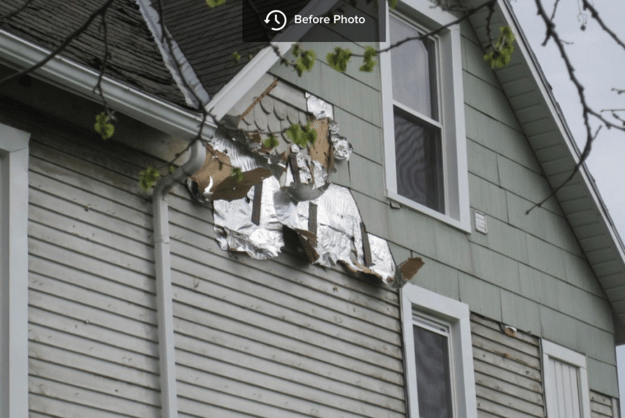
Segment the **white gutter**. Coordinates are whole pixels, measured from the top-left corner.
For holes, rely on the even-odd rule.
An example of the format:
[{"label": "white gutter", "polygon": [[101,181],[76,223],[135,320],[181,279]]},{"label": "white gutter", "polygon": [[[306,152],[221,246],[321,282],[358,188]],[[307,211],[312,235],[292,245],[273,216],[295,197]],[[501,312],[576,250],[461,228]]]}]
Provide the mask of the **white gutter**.
[{"label": "white gutter", "polygon": [[155,187],[153,195],[153,209],[155,260],[158,328],[162,410],[163,418],[177,418],[177,398],[175,360],[171,267],[167,194],[177,183],[185,180],[196,172],[203,166],[206,156],[206,151],[202,141],[195,141],[191,147],[191,154],[188,161],[177,169],[171,174],[161,179]]},{"label": "white gutter", "polygon": [[[112,79],[104,77],[102,81],[102,85],[107,101],[111,107],[152,127],[182,139],[195,137],[202,119],[199,113],[181,108],[168,102]],[[36,77],[80,96],[99,102],[100,98],[93,90],[99,76],[99,72],[58,55],[43,67],[37,70],[32,74]],[[50,51],[0,29],[0,61],[15,68],[27,68],[39,62],[49,55]],[[215,123],[207,122],[205,128],[215,128]],[[209,129],[205,129],[207,135],[211,134]]]}]

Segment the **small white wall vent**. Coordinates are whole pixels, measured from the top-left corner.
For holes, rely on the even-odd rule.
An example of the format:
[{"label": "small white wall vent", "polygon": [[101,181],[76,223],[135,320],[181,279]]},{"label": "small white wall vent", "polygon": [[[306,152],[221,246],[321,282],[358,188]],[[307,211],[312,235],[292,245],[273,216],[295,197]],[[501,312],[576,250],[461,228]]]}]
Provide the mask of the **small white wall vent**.
[{"label": "small white wall vent", "polygon": [[476,210],[475,213],[475,227],[476,231],[486,234],[488,233],[487,226],[487,221],[486,216],[485,214],[481,212]]}]

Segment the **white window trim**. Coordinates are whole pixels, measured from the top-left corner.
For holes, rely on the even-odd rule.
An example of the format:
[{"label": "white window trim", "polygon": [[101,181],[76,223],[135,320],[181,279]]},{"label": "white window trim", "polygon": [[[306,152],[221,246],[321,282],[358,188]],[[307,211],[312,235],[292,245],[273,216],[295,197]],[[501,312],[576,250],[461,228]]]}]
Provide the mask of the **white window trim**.
[{"label": "white window trim", "polygon": [[28,243],[27,235],[28,215],[28,142],[31,135],[0,123],[0,157],[2,161],[1,189],[0,204],[2,204],[0,221],[2,225],[0,237],[0,312],[0,418],[26,418],[28,414]]},{"label": "white window trim", "polygon": [[588,385],[586,356],[567,348],[543,339],[541,342],[542,352],[543,376],[545,391],[545,398],[547,409],[547,417],[552,417],[556,416],[556,394],[552,392],[553,381],[554,377],[547,366],[550,358],[566,363],[579,368],[579,376],[581,407],[582,418],[591,418],[589,386]]},{"label": "white window trim", "polygon": [[[440,57],[439,62],[441,82],[440,97],[441,107],[440,111],[445,133],[443,138],[445,159],[444,166],[446,213],[441,213],[398,194],[397,188],[392,87],[391,62],[390,54],[381,54],[380,59],[383,111],[386,187],[387,198],[419,211],[466,232],[471,233],[468,179],[468,171],[464,106],[460,25],[455,25],[438,35]],[[457,18],[450,13],[442,10],[423,0],[405,0],[396,7],[402,16],[433,29],[453,22]],[[387,42],[381,44],[381,49],[390,46],[390,29],[389,14],[386,15]]]},{"label": "white window trim", "polygon": [[413,316],[414,311],[442,320],[449,325],[449,329],[451,345],[450,357],[453,357],[452,366],[455,418],[477,418],[477,410],[473,363],[473,355],[471,339],[470,314],[468,305],[411,284],[406,284],[401,291],[401,313],[404,348],[404,359],[409,417],[419,418],[419,413],[416,368],[416,362],[414,357]]}]

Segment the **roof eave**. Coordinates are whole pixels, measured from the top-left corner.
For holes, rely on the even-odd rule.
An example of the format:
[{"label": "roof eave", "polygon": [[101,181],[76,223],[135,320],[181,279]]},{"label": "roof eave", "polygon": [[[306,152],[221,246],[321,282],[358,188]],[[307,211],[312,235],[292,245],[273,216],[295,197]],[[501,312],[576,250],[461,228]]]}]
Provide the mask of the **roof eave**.
[{"label": "roof eave", "polygon": [[[511,27],[517,39],[517,47],[510,65],[495,73],[537,157],[552,188],[560,186],[580,160],[580,152],[537,60],[507,0],[498,0],[496,10],[491,22],[491,29],[506,25]],[[612,306],[620,328],[625,330],[625,303],[622,309],[617,309],[615,303],[625,300],[625,249],[595,183],[586,166],[582,165],[574,178],[555,195],[557,199]],[[486,46],[487,41],[485,19],[475,16],[470,19],[480,41]],[[522,95],[512,95],[510,89],[515,80],[523,80],[527,92]],[[625,343],[619,339],[616,344]],[[616,335],[625,335],[621,332]]]},{"label": "roof eave", "polygon": [[[197,134],[199,125],[202,119],[200,114],[190,111],[172,103],[148,94],[142,91],[106,76],[102,80],[102,87],[105,92],[108,103],[112,108],[164,132],[175,136],[183,140],[192,138]],[[35,71],[33,75],[38,78],[78,95],[97,102],[101,100],[100,96],[94,92],[99,73],[58,54],[44,66]],[[0,29],[0,60],[15,68],[27,68],[32,66],[47,57],[50,51]],[[208,139],[217,126],[209,120],[205,126],[204,134]]]}]

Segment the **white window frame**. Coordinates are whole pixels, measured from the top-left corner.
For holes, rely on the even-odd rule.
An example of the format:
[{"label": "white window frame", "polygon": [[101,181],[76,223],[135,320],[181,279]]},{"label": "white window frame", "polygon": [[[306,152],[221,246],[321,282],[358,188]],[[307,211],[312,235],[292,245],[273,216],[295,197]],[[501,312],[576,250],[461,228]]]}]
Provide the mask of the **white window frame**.
[{"label": "white window frame", "polygon": [[454,418],[477,418],[477,409],[471,337],[470,314],[468,305],[422,288],[411,284],[406,284],[401,291],[401,313],[404,350],[404,360],[409,417],[414,418],[419,418],[419,413],[416,362],[414,355],[414,349],[413,318],[415,313],[426,318],[432,318],[449,327],[450,355],[451,365]]},{"label": "white window frame", "polygon": [[[445,208],[445,214],[400,195],[397,190],[394,121],[394,108],[390,53],[381,54],[380,59],[383,109],[386,191],[388,198],[410,208],[415,209],[464,231],[470,233],[471,227],[469,202],[468,173],[462,71],[461,38],[459,25],[453,25],[437,35],[437,61],[439,84],[439,118],[442,124],[441,139],[443,143],[443,165]],[[422,27],[433,30],[450,23],[457,19],[453,14],[442,10],[428,1],[418,0],[406,0],[399,3],[396,9],[398,15],[405,21],[414,22],[415,28]],[[381,44],[381,49],[390,46],[390,27],[389,16],[391,12],[386,15],[386,42]]]},{"label": "white window frame", "polygon": [[30,134],[5,125],[0,124],[0,194],[0,357],[0,418],[26,418],[28,414],[28,241],[27,235],[28,215],[28,145]]},{"label": "white window frame", "polygon": [[547,417],[555,417],[557,412],[557,394],[552,391],[554,377],[549,367],[548,368],[550,358],[570,365],[578,368],[579,386],[582,418],[591,418],[590,397],[587,374],[587,367],[586,356],[567,348],[543,339],[541,342],[543,371],[543,378],[545,390],[545,398],[547,409]]}]

